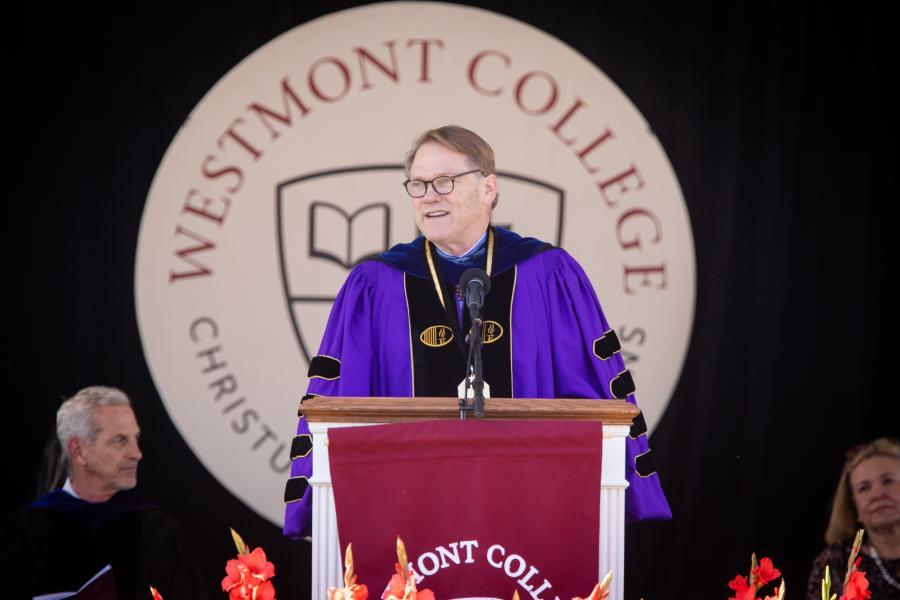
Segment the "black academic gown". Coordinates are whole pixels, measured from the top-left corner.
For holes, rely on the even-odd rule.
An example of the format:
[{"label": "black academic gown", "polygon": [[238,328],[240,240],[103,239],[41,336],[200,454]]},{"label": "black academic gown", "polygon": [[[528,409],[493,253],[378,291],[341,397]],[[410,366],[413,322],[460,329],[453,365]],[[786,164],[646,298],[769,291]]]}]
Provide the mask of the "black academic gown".
[{"label": "black academic gown", "polygon": [[104,503],[87,503],[59,490],[45,495],[26,507],[0,521],[0,564],[5,575],[4,597],[28,599],[40,594],[76,590],[108,563],[112,568],[120,600],[149,599],[151,585],[159,590],[166,600],[206,598],[206,583],[190,550],[185,533],[177,522],[133,491],[120,492]]}]

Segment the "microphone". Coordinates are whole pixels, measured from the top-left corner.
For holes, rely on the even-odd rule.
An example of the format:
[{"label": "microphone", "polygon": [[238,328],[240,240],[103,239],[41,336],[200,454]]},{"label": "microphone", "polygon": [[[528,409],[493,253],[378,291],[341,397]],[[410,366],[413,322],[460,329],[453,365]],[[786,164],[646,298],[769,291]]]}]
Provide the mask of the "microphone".
[{"label": "microphone", "polygon": [[485,270],[475,267],[466,270],[462,275],[460,279],[460,286],[464,291],[465,303],[468,308],[473,319],[478,315],[484,304],[486,296],[490,289],[490,279]]}]

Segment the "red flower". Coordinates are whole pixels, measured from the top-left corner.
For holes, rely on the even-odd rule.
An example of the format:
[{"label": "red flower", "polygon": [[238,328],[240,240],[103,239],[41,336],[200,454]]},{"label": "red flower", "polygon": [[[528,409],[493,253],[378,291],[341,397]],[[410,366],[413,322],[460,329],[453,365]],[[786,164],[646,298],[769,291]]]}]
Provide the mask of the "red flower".
[{"label": "red flower", "polygon": [[732,581],[727,584],[729,588],[736,592],[742,592],[748,589],[748,586],[746,578],[740,575],[736,575],[736,576]]},{"label": "red flower", "polygon": [[732,581],[728,583],[728,587],[734,591],[735,591],[735,596],[729,598],[729,600],[756,600],[755,595],[755,589],[747,584],[747,579],[743,576],[737,575]]},{"label": "red flower", "polygon": [[758,581],[758,587],[761,587],[781,576],[781,572],[775,568],[772,562],[769,558],[763,558],[758,567],[751,570],[751,579],[755,576]]},{"label": "red flower", "polygon": [[353,583],[351,586],[339,589],[335,588],[328,588],[328,600],[367,600],[368,594],[367,586]]},{"label": "red flower", "polygon": [[[399,573],[392,576],[382,596],[382,600],[386,600],[392,597],[396,598],[398,597],[402,598],[405,592],[406,582],[401,573]],[[398,571],[400,570],[398,564]]]},{"label": "red flower", "polygon": [[729,597],[729,600],[758,600],[755,595],[755,591],[751,588],[747,588],[736,592],[734,597]]},{"label": "red flower", "polygon": [[400,563],[396,563],[395,567],[397,573],[390,580],[387,587],[382,595],[382,600],[435,600],[435,596],[431,590],[426,589],[418,591],[416,585],[416,577],[414,572],[410,570],[407,578],[404,580],[403,569]]},{"label": "red flower", "polygon": [[150,586],[151,596],[152,596],[152,600],[163,600],[163,598],[161,594],[154,587]]},{"label": "red flower", "polygon": [[368,591],[366,585],[356,583],[357,578],[352,573],[352,556],[348,550],[348,565],[347,574],[345,574],[345,587],[340,589],[331,587],[327,589],[328,600],[367,600],[368,596]]},{"label": "red flower", "polygon": [[609,597],[609,589],[604,589],[603,582],[598,583],[587,598],[576,597],[572,600],[603,600]]},{"label": "red flower", "polygon": [[275,600],[275,592],[273,584],[269,581],[262,581],[255,590],[253,596],[254,600]]},{"label": "red flower", "polygon": [[229,593],[230,600],[274,600],[275,594],[273,585],[267,580],[275,576],[274,565],[266,560],[265,552],[259,547],[248,554],[239,554],[236,560],[229,560],[226,565],[226,576],[222,581],[222,590]]},{"label": "red flower", "polygon": [[865,600],[871,597],[872,595],[868,588],[869,584],[864,572],[856,570],[851,573],[849,578],[843,589],[843,595],[841,595],[839,600]]},{"label": "red flower", "polygon": [[340,589],[332,587],[327,589],[328,600],[367,600],[368,594],[367,586],[356,583],[357,579],[353,572],[354,568],[353,563],[352,544],[348,544],[345,553],[345,558],[344,587]]},{"label": "red flower", "polygon": [[273,563],[268,562],[265,554],[262,548],[258,547],[249,554],[240,555],[239,560],[246,565],[253,575],[263,580],[267,580],[275,576]]}]

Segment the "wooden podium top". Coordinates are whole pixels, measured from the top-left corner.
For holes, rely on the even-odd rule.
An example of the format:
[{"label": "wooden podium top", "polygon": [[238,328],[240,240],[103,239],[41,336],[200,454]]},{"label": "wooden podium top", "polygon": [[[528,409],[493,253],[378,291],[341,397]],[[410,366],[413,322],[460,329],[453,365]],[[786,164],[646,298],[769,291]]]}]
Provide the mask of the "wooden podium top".
[{"label": "wooden podium top", "polygon": [[[409,398],[393,397],[323,397],[312,398],[301,403],[299,410],[311,422],[384,423],[417,421],[459,418],[458,398],[420,397]],[[633,420],[640,412],[636,406],[623,400],[490,398],[485,400],[485,418],[492,419],[590,420],[603,422],[608,425],[631,425]]]}]

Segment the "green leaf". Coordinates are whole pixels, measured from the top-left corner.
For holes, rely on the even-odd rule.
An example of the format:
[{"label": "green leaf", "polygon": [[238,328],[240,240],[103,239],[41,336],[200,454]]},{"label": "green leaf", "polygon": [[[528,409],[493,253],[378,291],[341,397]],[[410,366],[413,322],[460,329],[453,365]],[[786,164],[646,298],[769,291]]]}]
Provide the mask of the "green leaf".
[{"label": "green leaf", "polygon": [[404,543],[398,534],[397,539],[397,551],[398,561],[401,566],[403,574],[404,579],[408,579],[409,575],[408,568],[408,560],[406,551]]},{"label": "green leaf", "polygon": [[345,569],[344,578],[345,588],[349,588],[354,582],[354,570],[352,550],[352,543],[348,543],[345,553]]},{"label": "green leaf", "polygon": [[233,528],[229,528],[237,550],[238,554],[241,555],[249,554],[248,548],[241,537]]},{"label": "green leaf", "polygon": [[758,585],[757,587],[758,578],[754,571],[758,568],[758,564],[757,559],[755,553],[752,553],[751,558],[751,567],[749,580],[749,584],[756,592]]},{"label": "green leaf", "polygon": [[829,596],[830,596],[831,581],[830,574],[830,570],[828,565],[826,565],[825,570],[825,574],[821,586],[822,600],[831,600]]}]

